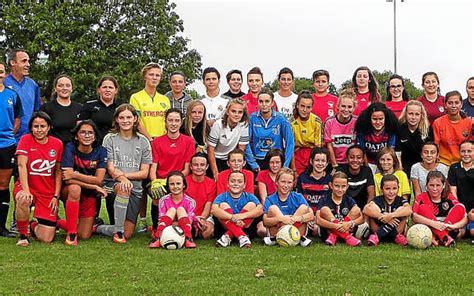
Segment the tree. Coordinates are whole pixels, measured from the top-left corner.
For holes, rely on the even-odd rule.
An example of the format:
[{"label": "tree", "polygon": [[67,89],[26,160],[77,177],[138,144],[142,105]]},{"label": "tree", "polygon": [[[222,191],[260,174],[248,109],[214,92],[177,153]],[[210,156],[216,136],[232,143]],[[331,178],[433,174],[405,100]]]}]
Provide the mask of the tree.
[{"label": "tree", "polygon": [[[158,62],[168,74],[174,70],[180,70],[184,72],[190,84],[196,79],[201,70],[201,56],[196,50],[188,49],[188,40],[182,36],[183,22],[174,11],[176,5],[166,0],[149,1],[143,0],[134,1],[109,1],[87,2],[79,4],[74,1],[4,1],[0,6],[0,36],[6,36],[0,43],[0,54],[5,56],[7,49],[22,47],[29,53],[32,65],[31,76],[41,84],[43,92],[47,97],[51,93],[54,77],[62,73],[70,75],[74,81],[75,86],[74,98],[81,102],[96,98],[95,90],[97,82],[104,73],[118,78],[120,86],[119,99],[127,102],[131,94],[143,88],[143,80],[140,69],[150,61]],[[165,92],[168,88],[168,78],[165,74],[159,87],[159,92]]]},{"label": "tree", "polygon": [[[293,91],[297,94],[303,90],[307,90],[314,94],[315,90],[315,89],[312,83],[312,80],[308,78],[302,77],[295,77],[294,80],[294,89]],[[274,92],[278,90],[278,79],[274,79],[271,83],[267,83],[266,86],[272,88],[270,89]],[[335,86],[331,83],[330,83],[328,88],[329,92],[335,95],[337,95],[338,94]]]}]

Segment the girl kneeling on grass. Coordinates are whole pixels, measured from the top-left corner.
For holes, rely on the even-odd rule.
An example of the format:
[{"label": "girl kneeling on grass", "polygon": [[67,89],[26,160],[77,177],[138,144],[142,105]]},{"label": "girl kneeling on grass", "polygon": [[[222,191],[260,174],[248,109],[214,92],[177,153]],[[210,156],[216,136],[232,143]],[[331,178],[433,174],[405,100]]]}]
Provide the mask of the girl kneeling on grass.
[{"label": "girl kneeling on grass", "polygon": [[412,211],[407,199],[398,196],[399,182],[396,176],[390,174],[382,176],[381,185],[381,189],[382,195],[376,197],[368,204],[364,208],[363,213],[369,217],[369,225],[372,232],[368,239],[368,244],[374,246],[378,245],[379,241],[384,240],[394,241],[395,244],[403,246],[407,245],[407,239],[403,234],[405,230],[407,218],[411,215]]},{"label": "girl kneeling on grass", "polygon": [[335,246],[338,238],[342,238],[348,246],[359,246],[362,242],[351,234],[355,230],[355,226],[363,223],[364,219],[360,209],[352,197],[345,194],[348,188],[348,178],[346,174],[342,172],[336,172],[330,185],[332,192],[319,201],[316,222],[321,228],[322,237],[325,237],[327,232],[330,232],[325,241],[326,245]]},{"label": "girl kneeling on grass", "polygon": [[196,245],[192,237],[191,225],[196,218],[194,213],[196,202],[191,197],[187,196],[184,192],[187,187],[187,183],[184,174],[178,171],[171,171],[168,175],[166,182],[169,194],[160,199],[159,206],[159,223],[151,241],[148,246],[151,248],[157,248],[161,247],[160,240],[161,233],[166,227],[172,225],[175,221],[183,231],[186,239],[185,238],[184,248],[196,248]]},{"label": "girl kneeling on grass", "polygon": [[283,168],[277,173],[276,180],[277,191],[273,194],[267,197],[264,203],[264,213],[263,220],[264,224],[269,230],[270,236],[264,238],[264,243],[267,245],[275,245],[277,241],[275,237],[280,228],[285,225],[292,225],[298,228],[298,229],[302,235],[301,238],[300,245],[304,247],[309,246],[312,241],[306,237],[307,227],[307,223],[314,220],[314,214],[307,202],[301,194],[292,191],[295,184],[295,172],[287,168]]},{"label": "girl kneeling on grass", "polygon": [[440,171],[429,171],[427,178],[427,192],[418,195],[413,206],[413,222],[427,225],[433,231],[433,245],[436,246],[440,243],[445,246],[455,246],[455,242],[454,238],[458,235],[460,229],[464,227],[468,222],[465,208],[449,191],[445,176]]},{"label": "girl kneeling on grass", "polygon": [[216,217],[227,231],[223,234],[221,238],[216,241],[216,246],[221,247],[226,247],[230,245],[233,237],[237,238],[241,248],[251,248],[251,242],[244,230],[250,228],[254,219],[261,216],[263,212],[261,204],[253,194],[244,191],[246,182],[245,177],[242,171],[233,171],[228,178],[228,191],[217,196],[213,203],[211,210],[212,214]]}]

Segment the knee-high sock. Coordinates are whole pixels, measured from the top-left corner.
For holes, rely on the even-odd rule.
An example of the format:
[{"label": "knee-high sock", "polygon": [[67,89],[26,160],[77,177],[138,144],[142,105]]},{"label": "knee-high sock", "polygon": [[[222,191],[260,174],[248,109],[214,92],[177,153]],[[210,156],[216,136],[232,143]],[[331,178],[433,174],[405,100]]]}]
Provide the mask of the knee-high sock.
[{"label": "knee-high sock", "polygon": [[449,212],[444,222],[450,224],[454,224],[462,220],[466,212],[464,205],[458,204],[454,206],[453,207]]},{"label": "knee-high sock", "polygon": [[6,190],[0,190],[0,228],[4,228],[8,214],[9,209],[10,193],[8,189],[4,189]]},{"label": "knee-high sock", "polygon": [[113,194],[108,194],[106,198],[106,206],[109,219],[109,223],[112,225],[115,224],[114,213],[114,209],[115,195]]},{"label": "knee-high sock", "polygon": [[[165,227],[172,225],[173,221],[169,216],[165,215],[160,218],[158,226],[157,227],[155,232],[154,230],[153,237],[156,238],[160,238],[161,233]],[[184,229],[183,230],[184,232]]]},{"label": "knee-high sock", "polygon": [[[248,218],[243,220],[244,224],[244,227],[249,227],[252,222],[253,222],[253,218]],[[245,209],[242,209],[240,213],[245,213],[249,211]]]},{"label": "knee-high sock", "polygon": [[185,235],[185,237],[189,239],[192,238],[191,228],[190,219],[187,217],[183,217],[178,220],[178,225],[183,231]]},{"label": "knee-high sock", "polygon": [[[343,232],[335,230],[332,231],[332,232],[342,239],[346,239],[350,234],[349,232]],[[343,218],[344,223],[345,222],[350,221],[350,218],[347,216]],[[337,219],[332,222],[336,224],[340,223],[339,222],[339,219],[338,221]]]},{"label": "knee-high sock", "polygon": [[124,230],[124,224],[126,217],[127,208],[129,200],[129,197],[117,195],[115,201],[114,205],[115,219],[115,228],[116,228],[115,232],[123,232]]},{"label": "knee-high sock", "polygon": [[151,214],[152,224],[153,229],[157,229],[158,225],[159,210],[158,206],[152,203],[150,212]]},{"label": "knee-high sock", "polygon": [[109,236],[113,236],[116,232],[116,226],[114,225],[100,225],[99,227],[98,225],[96,232],[103,235]]},{"label": "knee-high sock", "polygon": [[72,233],[76,234],[77,232],[77,227],[79,215],[79,201],[73,201],[67,200],[65,206],[66,217],[67,225],[67,234]]},{"label": "knee-high sock", "polygon": [[63,219],[58,219],[56,223],[57,227],[67,232],[68,230],[67,221]]},{"label": "knee-high sock", "polygon": [[100,212],[102,203],[102,198],[100,195],[96,197],[96,217],[99,217],[100,216]]},{"label": "knee-high sock", "polygon": [[[226,228],[231,235],[229,235],[231,238],[234,237],[238,238],[243,235],[246,235],[242,228],[233,223],[231,220],[221,220],[222,225]],[[225,211],[231,214],[233,214],[233,212],[231,208],[229,208],[225,210]]]},{"label": "knee-high sock", "polygon": [[21,236],[27,236],[28,234],[28,220],[18,220],[17,218],[17,227],[19,232]]},{"label": "knee-high sock", "polygon": [[394,237],[397,233],[396,227],[393,226],[389,224],[382,224],[377,231],[377,236],[381,239],[389,235]]}]

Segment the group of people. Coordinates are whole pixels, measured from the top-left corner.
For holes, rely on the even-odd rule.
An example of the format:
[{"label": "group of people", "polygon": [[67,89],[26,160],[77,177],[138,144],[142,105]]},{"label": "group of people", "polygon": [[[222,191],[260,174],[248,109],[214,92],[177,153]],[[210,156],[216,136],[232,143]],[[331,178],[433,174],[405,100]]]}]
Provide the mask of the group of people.
[{"label": "group of people", "polygon": [[[404,78],[394,74],[387,83],[387,99],[379,97],[377,81],[368,67],[359,67],[354,72],[351,88],[342,90],[337,98],[328,91],[330,75],[326,70],[314,71],[312,79],[316,92],[293,93],[293,71],[286,67],[278,73],[279,89],[275,93],[263,87],[263,74],[257,66],[247,73],[248,94],[241,92],[243,77],[241,70],[232,70],[225,76],[230,88],[225,94],[219,89],[220,71],[211,67],[204,69],[202,78],[207,93],[197,101],[185,93],[186,76],[178,71],[169,74],[170,91],[164,95],[156,92],[164,71],[157,63],[148,63],[143,68],[144,88],[131,96],[129,103],[118,105],[115,99],[119,89],[117,79],[105,75],[97,84],[98,99],[82,104],[72,101],[73,81],[68,75],[59,75],[54,82],[54,91],[50,101],[42,105],[38,85],[29,76],[29,57],[24,50],[12,50],[8,57],[8,64],[0,62],[0,237],[17,237],[5,227],[10,201],[9,183],[12,176],[15,182],[12,194],[15,204],[14,222],[19,233],[18,246],[28,246],[32,237],[43,242],[52,242],[58,228],[66,232],[65,245],[78,245],[78,239],[87,239],[94,233],[110,236],[115,243],[125,243],[137,232],[151,232],[150,248],[159,248],[162,229],[176,224],[185,232],[185,248],[196,248],[195,238],[217,238],[216,246],[228,247],[234,239],[243,249],[251,246],[253,237],[261,237],[266,245],[274,245],[277,232],[284,225],[295,225],[303,235],[299,245],[308,246],[317,235],[328,245],[335,245],[340,239],[352,247],[362,244],[356,232],[364,227],[371,229],[367,244],[376,246],[380,241],[393,241],[400,245],[408,244],[405,235],[409,219],[429,226],[434,234],[433,245],[453,246],[457,237],[474,234],[473,156],[474,77],[466,81],[467,99],[455,90],[440,96],[438,75],[432,71],[422,76],[423,97],[410,100],[404,88]],[[105,199],[109,225],[99,218],[102,199]],[[151,198],[151,226],[147,225],[147,197]],[[57,217],[61,201],[65,210],[65,218]]]}]

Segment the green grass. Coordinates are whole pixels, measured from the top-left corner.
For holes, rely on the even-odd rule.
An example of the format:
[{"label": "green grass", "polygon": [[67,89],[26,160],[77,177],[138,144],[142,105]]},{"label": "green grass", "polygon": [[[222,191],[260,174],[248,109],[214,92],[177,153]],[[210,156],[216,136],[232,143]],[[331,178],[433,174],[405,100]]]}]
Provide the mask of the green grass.
[{"label": "green grass", "polygon": [[[340,244],[335,247],[328,247],[318,242],[307,248],[296,247],[292,248],[266,247],[256,240],[250,250],[244,250],[233,245],[225,250],[214,247],[214,241],[198,241],[198,249],[172,251],[147,249],[148,235],[137,235],[125,245],[115,245],[107,237],[96,236],[87,241],[80,241],[78,248],[63,246],[65,236],[62,232],[51,245],[34,242],[27,248],[16,247],[13,239],[0,239],[0,272],[2,276],[0,294],[83,294],[182,295],[195,294],[266,295],[270,294],[355,295],[473,295],[472,266],[474,254],[474,248],[466,242],[461,242],[456,249],[432,248],[424,251],[405,248],[390,244],[383,244],[375,248],[364,247],[350,248]],[[265,274],[264,278],[255,278],[256,268],[262,268]]]}]

